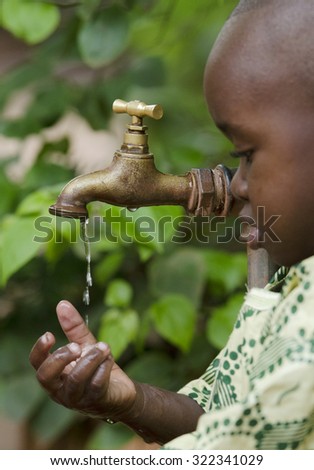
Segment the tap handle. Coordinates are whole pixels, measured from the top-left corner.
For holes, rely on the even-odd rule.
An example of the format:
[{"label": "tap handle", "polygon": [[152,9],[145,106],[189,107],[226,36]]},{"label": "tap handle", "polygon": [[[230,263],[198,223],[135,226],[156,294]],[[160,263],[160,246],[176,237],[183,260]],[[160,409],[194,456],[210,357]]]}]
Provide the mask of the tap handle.
[{"label": "tap handle", "polygon": [[157,120],[161,119],[163,115],[163,111],[162,107],[158,104],[150,105],[145,104],[145,103],[138,100],[127,102],[120,99],[116,99],[113,104],[112,108],[114,112],[119,113],[124,113],[140,118],[147,116]]}]

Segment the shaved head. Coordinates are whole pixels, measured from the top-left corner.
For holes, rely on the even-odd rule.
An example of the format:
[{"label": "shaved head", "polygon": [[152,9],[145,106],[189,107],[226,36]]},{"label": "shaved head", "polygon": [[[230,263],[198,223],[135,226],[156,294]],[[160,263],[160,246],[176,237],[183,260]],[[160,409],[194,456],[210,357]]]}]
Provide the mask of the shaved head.
[{"label": "shaved head", "polygon": [[[314,224],[311,215],[314,205],[314,193],[313,189],[314,171],[313,157],[314,137],[314,0],[242,0],[225,24],[212,49],[206,67],[204,79],[204,89],[209,111],[216,125],[230,140],[240,161],[238,170],[232,181],[232,192],[235,198],[243,202],[242,216],[251,217],[254,222],[255,242],[265,230],[264,222],[272,216],[278,216],[274,229],[281,244],[265,238],[264,246],[274,261],[280,265],[289,266],[314,254]],[[259,218],[259,207],[266,211],[263,223]]]},{"label": "shaved head", "polygon": [[227,54],[229,58],[229,65],[234,72],[237,68],[245,68],[250,86],[254,87],[257,81],[266,87],[268,83],[277,80],[278,93],[282,92],[280,84],[290,84],[292,96],[298,91],[300,99],[304,98],[308,103],[314,105],[314,0],[241,0],[226,23],[221,32],[210,56],[210,63],[220,62],[226,64],[224,58]]}]

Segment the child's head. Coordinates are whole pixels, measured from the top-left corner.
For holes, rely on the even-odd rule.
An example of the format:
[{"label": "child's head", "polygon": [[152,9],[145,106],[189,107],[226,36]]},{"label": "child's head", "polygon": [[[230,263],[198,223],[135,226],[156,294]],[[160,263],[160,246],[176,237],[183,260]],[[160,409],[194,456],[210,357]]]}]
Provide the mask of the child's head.
[{"label": "child's head", "polygon": [[[279,264],[288,266],[314,254],[314,223],[313,218],[314,198],[314,5],[312,0],[242,0],[223,28],[209,57],[205,72],[205,93],[210,112],[216,124],[232,142],[240,157],[239,167],[232,184],[232,190],[235,196],[243,201],[244,205],[241,215],[253,218],[258,228],[251,228],[253,246],[258,238],[268,251],[273,260]],[[273,216],[280,216],[276,222]]]}]

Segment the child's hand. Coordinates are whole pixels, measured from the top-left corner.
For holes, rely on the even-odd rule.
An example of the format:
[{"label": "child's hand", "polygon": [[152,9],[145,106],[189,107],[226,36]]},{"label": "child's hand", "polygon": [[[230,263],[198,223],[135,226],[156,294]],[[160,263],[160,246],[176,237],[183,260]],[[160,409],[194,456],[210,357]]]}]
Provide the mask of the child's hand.
[{"label": "child's hand", "polygon": [[30,354],[30,362],[37,372],[37,379],[53,400],[69,408],[74,409],[94,417],[104,418],[109,417],[115,418],[127,411],[134,402],[136,394],[134,384],[117,365],[112,358],[109,347],[104,343],[98,343],[87,327],[78,311],[69,302],[63,301],[57,305],[57,314],[61,326],[70,343],[50,353],[50,349],[56,343],[53,334],[48,332],[38,339]]}]

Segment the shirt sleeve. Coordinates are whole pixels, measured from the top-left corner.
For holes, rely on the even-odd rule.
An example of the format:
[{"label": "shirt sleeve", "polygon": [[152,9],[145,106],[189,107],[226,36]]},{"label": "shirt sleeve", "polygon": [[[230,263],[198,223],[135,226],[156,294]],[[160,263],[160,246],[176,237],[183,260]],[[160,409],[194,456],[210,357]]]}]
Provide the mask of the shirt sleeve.
[{"label": "shirt sleeve", "polygon": [[[286,344],[274,344],[266,351],[265,355],[275,354],[279,347],[283,347],[284,357],[281,363],[270,369],[273,363],[265,371],[262,367],[257,371],[252,380],[251,390],[243,401],[222,409],[212,410],[200,417],[196,432],[178,438],[169,443],[165,448],[176,449],[285,449],[307,448],[307,438],[314,440],[313,432],[314,424],[314,341],[309,341],[301,347],[298,341],[287,341]],[[267,361],[267,357],[260,359]]]},{"label": "shirt sleeve", "polygon": [[[165,446],[166,449],[303,449],[314,448],[314,291],[305,291],[303,285],[294,290],[280,305],[268,323],[269,330],[262,339],[264,343],[248,375],[248,388],[242,399],[222,407],[213,407],[200,417],[196,431],[192,433],[176,438]],[[201,391],[202,382],[198,381],[197,391]],[[199,404],[206,408],[199,397],[195,397]],[[189,395],[194,392],[191,382]]]}]

